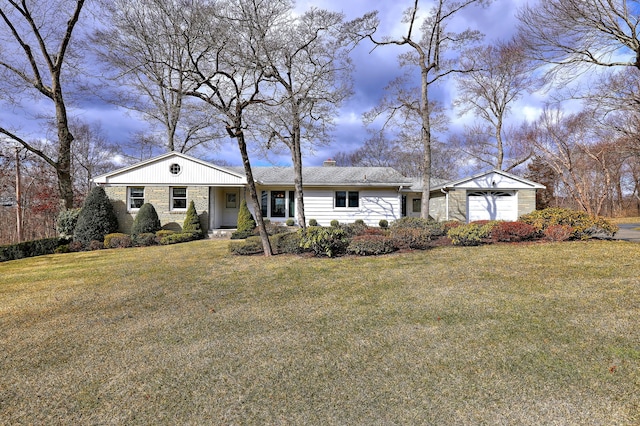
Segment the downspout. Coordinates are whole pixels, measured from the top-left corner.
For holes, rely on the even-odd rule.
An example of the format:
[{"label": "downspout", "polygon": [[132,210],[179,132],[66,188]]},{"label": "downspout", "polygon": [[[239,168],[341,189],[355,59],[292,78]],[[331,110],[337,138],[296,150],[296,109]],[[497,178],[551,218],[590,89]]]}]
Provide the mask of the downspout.
[{"label": "downspout", "polygon": [[443,188],[440,189],[443,194],[445,194],[445,221],[448,221],[449,219],[449,193]]}]

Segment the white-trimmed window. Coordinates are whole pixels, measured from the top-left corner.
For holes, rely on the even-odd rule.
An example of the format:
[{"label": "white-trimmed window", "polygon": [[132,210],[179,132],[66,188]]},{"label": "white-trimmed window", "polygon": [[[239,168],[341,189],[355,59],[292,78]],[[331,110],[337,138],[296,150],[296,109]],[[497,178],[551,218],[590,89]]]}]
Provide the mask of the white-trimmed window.
[{"label": "white-trimmed window", "polygon": [[351,208],[355,208],[359,207],[359,191],[335,191],[335,201],[334,206],[337,208],[343,208],[347,207]]},{"label": "white-trimmed window", "polygon": [[187,207],[187,187],[171,187],[170,193],[171,195],[171,210],[185,210]]},{"label": "white-trimmed window", "polygon": [[420,213],[421,211],[421,202],[422,202],[421,198],[415,198],[413,199],[412,200],[412,212],[415,213]]},{"label": "white-trimmed window", "polygon": [[127,196],[128,200],[127,205],[130,210],[136,210],[140,208],[144,203],[144,187],[128,187],[128,192]]}]

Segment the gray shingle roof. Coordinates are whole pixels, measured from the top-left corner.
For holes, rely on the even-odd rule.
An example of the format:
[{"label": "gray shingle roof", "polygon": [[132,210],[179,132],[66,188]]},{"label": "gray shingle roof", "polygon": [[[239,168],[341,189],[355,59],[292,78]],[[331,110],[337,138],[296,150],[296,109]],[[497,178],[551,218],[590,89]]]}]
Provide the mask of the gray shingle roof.
[{"label": "gray shingle roof", "polygon": [[[393,168],[387,167],[303,167],[303,185],[332,186],[348,186],[352,185],[363,186],[395,186],[410,185],[412,180],[403,176]],[[294,171],[292,167],[252,167],[255,180],[266,185],[292,185],[294,181]],[[244,173],[243,168],[239,167],[228,168],[239,173]]]}]

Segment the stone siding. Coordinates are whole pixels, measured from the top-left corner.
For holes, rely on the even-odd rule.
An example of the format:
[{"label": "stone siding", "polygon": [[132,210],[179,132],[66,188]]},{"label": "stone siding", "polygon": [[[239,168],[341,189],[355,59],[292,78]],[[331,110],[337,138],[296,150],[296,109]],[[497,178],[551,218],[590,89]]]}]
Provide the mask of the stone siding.
[{"label": "stone siding", "polygon": [[536,209],[536,190],[535,189],[531,190],[518,190],[518,218],[523,215],[531,212]]},{"label": "stone siding", "polygon": [[448,190],[449,198],[449,220],[457,220],[461,222],[467,222],[467,190]]},{"label": "stone siding", "polygon": [[[186,210],[182,211],[172,211],[170,208],[170,187],[166,186],[145,186],[145,202],[153,205],[158,215],[163,228],[180,232],[186,216]],[[119,225],[119,232],[129,233],[135,217],[136,213],[128,210],[127,205],[127,187],[123,186],[116,186],[110,187],[108,186],[104,188],[107,195],[111,201],[117,216]],[[208,210],[209,196],[209,187],[203,186],[187,186],[187,207],[193,199],[195,207],[200,219],[201,226],[204,232],[208,232],[209,214]]]}]

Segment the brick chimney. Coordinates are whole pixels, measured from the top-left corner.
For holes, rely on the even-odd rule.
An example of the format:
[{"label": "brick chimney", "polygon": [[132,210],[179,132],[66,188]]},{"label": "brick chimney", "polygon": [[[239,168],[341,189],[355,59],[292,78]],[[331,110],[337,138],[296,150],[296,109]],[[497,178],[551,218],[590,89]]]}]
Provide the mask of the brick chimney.
[{"label": "brick chimney", "polygon": [[336,161],[331,159],[328,159],[323,162],[323,167],[335,167],[336,165]]}]

